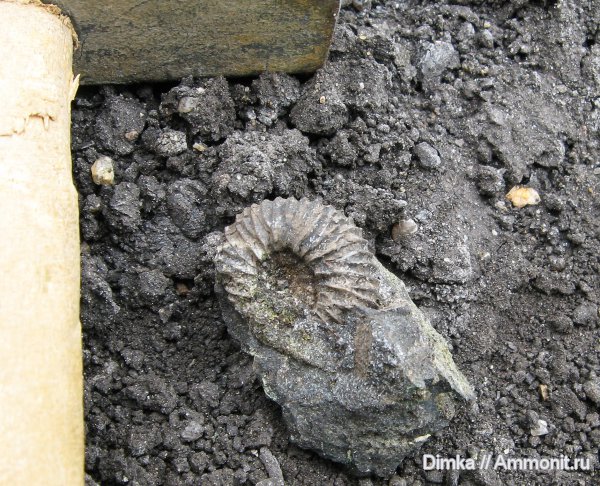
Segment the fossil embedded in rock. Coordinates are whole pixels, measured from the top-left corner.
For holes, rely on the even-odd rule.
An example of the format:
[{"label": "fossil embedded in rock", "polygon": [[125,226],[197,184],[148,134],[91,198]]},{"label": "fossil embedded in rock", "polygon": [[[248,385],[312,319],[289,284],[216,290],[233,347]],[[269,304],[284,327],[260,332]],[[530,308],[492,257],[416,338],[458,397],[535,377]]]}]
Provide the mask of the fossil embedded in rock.
[{"label": "fossil embedded in rock", "polygon": [[390,476],[406,455],[421,445],[428,436],[448,424],[460,400],[473,398],[473,391],[454,363],[444,340],[432,327],[411,300],[403,283],[380,264],[370,251],[358,228],[339,211],[316,201],[277,198],[245,209],[225,231],[226,238],[216,257],[217,280],[216,287],[229,331],[254,358],[254,363],[267,395],[281,405],[292,440],[302,447],[311,448],[323,456],[348,465],[357,472]]}]

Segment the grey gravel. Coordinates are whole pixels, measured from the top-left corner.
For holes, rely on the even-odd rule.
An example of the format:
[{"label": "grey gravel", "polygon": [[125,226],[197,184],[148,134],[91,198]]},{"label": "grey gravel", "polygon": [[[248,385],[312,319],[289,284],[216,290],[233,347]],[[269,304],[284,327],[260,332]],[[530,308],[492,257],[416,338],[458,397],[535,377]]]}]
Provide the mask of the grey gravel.
[{"label": "grey gravel", "polygon": [[547,422],[543,420],[539,419],[534,426],[530,431],[531,435],[534,436],[542,436],[547,435],[549,431]]},{"label": "grey gravel", "polygon": [[438,168],[441,164],[441,159],[436,149],[426,142],[422,142],[415,146],[414,152],[417,158],[420,167],[427,169],[434,169]]},{"label": "grey gravel", "polygon": [[154,143],[154,148],[157,154],[165,156],[171,156],[180,154],[188,149],[186,134],[181,131],[167,129],[162,131],[158,134]]},{"label": "grey gravel", "polygon": [[428,84],[439,80],[440,76],[448,69],[452,69],[458,67],[460,63],[459,55],[451,42],[445,41],[437,41],[428,46],[419,64],[419,69],[421,78],[424,83]]},{"label": "grey gravel", "polygon": [[583,388],[588,398],[598,406],[600,406],[600,380],[596,379],[595,380],[591,380],[584,383]]},{"label": "grey gravel", "polygon": [[194,441],[198,439],[203,435],[204,431],[204,427],[196,421],[190,421],[181,432],[181,437],[184,441],[189,442]]}]

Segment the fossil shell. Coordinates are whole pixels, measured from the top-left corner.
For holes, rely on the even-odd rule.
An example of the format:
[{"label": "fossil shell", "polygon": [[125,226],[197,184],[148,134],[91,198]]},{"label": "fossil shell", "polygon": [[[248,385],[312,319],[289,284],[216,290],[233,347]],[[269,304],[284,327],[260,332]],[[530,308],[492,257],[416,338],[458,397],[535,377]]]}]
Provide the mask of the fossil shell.
[{"label": "fossil shell", "polygon": [[473,390],[455,365],[444,341],[411,300],[403,283],[383,267],[371,253],[359,230],[340,211],[316,201],[277,198],[245,209],[225,231],[225,240],[216,254],[216,290],[229,331],[254,358],[254,366],[262,381],[265,393],[280,405],[293,442],[360,472],[389,476],[405,456],[420,446],[428,436],[448,424],[462,400],[474,398]]},{"label": "fossil shell", "polygon": [[[228,227],[225,232],[227,242],[221,249],[217,264],[217,270],[222,276],[223,286],[237,310],[245,314],[252,311],[253,298],[270,283],[261,278],[264,262],[275,255],[288,253],[288,257],[295,256],[299,264],[307,266],[306,270],[314,276],[310,286],[313,294],[312,298],[298,295],[299,300],[309,304],[310,309],[323,321],[341,322],[344,312],[357,306],[377,308],[379,281],[374,277],[376,273],[373,258],[361,233],[346,217],[332,207],[305,199],[299,200],[278,198],[273,201],[265,201],[259,205],[254,204],[237,216],[235,224]],[[306,289],[294,286],[289,291],[306,293]]]}]

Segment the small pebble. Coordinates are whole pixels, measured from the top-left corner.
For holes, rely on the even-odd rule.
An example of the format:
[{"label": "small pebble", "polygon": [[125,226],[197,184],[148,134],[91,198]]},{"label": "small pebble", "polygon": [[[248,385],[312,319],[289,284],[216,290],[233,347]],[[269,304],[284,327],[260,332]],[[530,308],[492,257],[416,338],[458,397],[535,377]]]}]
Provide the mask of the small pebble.
[{"label": "small pebble", "polygon": [[415,146],[414,152],[421,167],[427,169],[435,169],[441,165],[441,160],[438,153],[436,149],[426,142],[422,142]]},{"label": "small pebble", "polygon": [[493,48],[494,46],[494,39],[493,35],[489,30],[485,29],[480,33],[480,34],[478,39],[481,46],[487,48]]},{"label": "small pebble", "polygon": [[572,318],[574,323],[581,326],[591,326],[596,324],[598,320],[598,306],[590,302],[582,302],[579,306],[574,309]]},{"label": "small pebble", "polygon": [[479,257],[481,261],[486,261],[490,259],[491,258],[491,254],[488,252],[483,252],[479,254]]},{"label": "small pebble", "polygon": [[259,457],[265,468],[269,476],[270,482],[273,486],[284,486],[284,479],[282,471],[279,462],[269,449],[263,446],[260,451]]},{"label": "small pebble", "polygon": [[549,430],[548,429],[548,425],[546,421],[539,419],[536,424],[532,427],[530,432],[532,436],[539,437],[537,436],[542,436],[548,434]]},{"label": "small pebble", "polygon": [[419,63],[421,79],[425,84],[433,82],[439,79],[446,69],[454,69],[460,67],[460,55],[451,42],[443,41],[436,41],[429,47],[421,59]]},{"label": "small pebble", "polygon": [[581,245],[585,242],[586,238],[585,234],[579,231],[573,231],[575,232],[571,232],[567,233],[566,237],[568,241],[569,241],[575,245]]},{"label": "small pebble", "polygon": [[85,201],[84,210],[93,213],[97,213],[101,211],[102,207],[102,202],[101,198],[93,194],[87,196]]},{"label": "small pebble", "polygon": [[555,271],[559,271],[557,272],[563,271],[566,267],[566,260],[563,258],[558,256],[552,255],[549,259],[550,268]]},{"label": "small pebble", "polygon": [[600,407],[600,382],[591,380],[583,384],[583,389],[587,396],[589,400],[590,400]]},{"label": "small pebble", "polygon": [[590,425],[590,427],[595,428],[600,427],[600,415],[596,412],[592,412],[594,413],[587,414],[586,417],[586,423]]},{"label": "small pebble", "polygon": [[131,130],[127,132],[126,132],[124,136],[125,136],[125,139],[131,142],[132,142],[136,141],[139,137],[140,136],[140,132],[136,130]]},{"label": "small pebble", "polygon": [[193,110],[197,109],[200,100],[196,97],[184,96],[179,101],[177,109],[178,112],[183,114],[192,112]]},{"label": "small pebble", "polygon": [[412,219],[408,219],[399,221],[392,229],[392,238],[394,241],[398,241],[402,238],[409,235],[415,234],[418,230],[418,226],[416,222]]},{"label": "small pebble", "polygon": [[115,176],[114,169],[114,163],[111,158],[106,156],[102,156],[96,160],[93,164],[91,168],[91,172],[92,178],[95,184],[100,185],[113,185]]},{"label": "small pebble", "polygon": [[477,170],[477,175],[476,179],[479,190],[480,193],[485,196],[492,196],[501,191],[503,192],[505,188],[502,172],[495,168],[490,166],[480,166]]},{"label": "small pebble", "polygon": [[194,441],[198,439],[203,435],[204,431],[204,427],[196,421],[189,422],[181,433],[181,437],[183,441],[190,442]]},{"label": "small pebble", "polygon": [[541,199],[538,192],[532,188],[521,186],[514,186],[508,193],[506,197],[512,204],[515,208],[522,208],[529,205],[536,205],[540,203]]},{"label": "small pebble", "polygon": [[155,152],[160,155],[167,156],[172,156],[180,154],[187,150],[186,134],[184,132],[170,129],[165,129],[160,133],[155,141]]}]

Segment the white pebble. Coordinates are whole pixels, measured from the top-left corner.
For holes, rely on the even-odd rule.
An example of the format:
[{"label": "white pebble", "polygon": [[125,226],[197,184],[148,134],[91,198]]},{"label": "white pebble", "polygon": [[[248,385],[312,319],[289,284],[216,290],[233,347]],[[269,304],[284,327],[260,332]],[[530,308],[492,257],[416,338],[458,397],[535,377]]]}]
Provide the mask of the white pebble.
[{"label": "white pebble", "polygon": [[414,234],[418,231],[418,226],[416,222],[412,219],[405,220],[400,220],[392,229],[392,237],[394,241],[397,241],[403,237]]},{"label": "white pebble", "polygon": [[102,156],[95,161],[91,168],[91,172],[92,178],[95,184],[100,185],[113,185],[115,176],[114,169],[114,163],[111,158],[106,156]]},{"label": "white pebble", "polygon": [[530,430],[532,436],[542,436],[548,434],[549,430],[548,429],[548,425],[546,421],[540,419],[534,427],[532,427],[531,432]]}]

